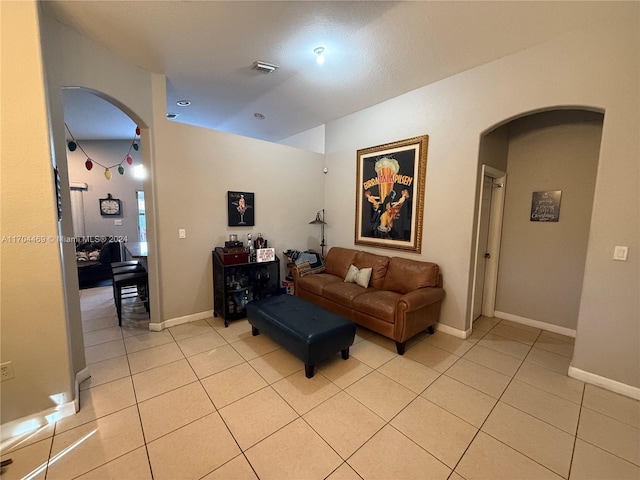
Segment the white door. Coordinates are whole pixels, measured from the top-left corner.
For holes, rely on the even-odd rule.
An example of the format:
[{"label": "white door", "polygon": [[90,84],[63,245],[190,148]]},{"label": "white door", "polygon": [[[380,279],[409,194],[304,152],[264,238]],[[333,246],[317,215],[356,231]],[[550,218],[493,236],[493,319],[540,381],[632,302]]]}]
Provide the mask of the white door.
[{"label": "white door", "polygon": [[491,257],[488,248],[489,229],[491,210],[491,201],[493,189],[493,178],[486,175],[484,175],[482,184],[481,195],[480,213],[478,233],[478,240],[476,264],[476,279],[474,293],[473,315],[472,320],[477,319],[482,313],[483,293],[484,291],[486,266],[487,260]]},{"label": "white door", "polygon": [[506,184],[506,173],[483,164],[479,204],[479,215],[476,234],[476,253],[473,277],[471,312],[471,323],[481,315],[492,317],[494,313],[502,223],[504,200],[504,192]]}]

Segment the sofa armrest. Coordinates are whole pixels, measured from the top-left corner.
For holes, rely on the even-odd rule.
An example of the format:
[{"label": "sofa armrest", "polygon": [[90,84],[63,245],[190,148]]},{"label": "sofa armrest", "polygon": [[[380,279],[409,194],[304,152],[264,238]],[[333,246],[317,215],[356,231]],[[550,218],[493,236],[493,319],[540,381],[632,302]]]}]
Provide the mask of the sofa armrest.
[{"label": "sofa armrest", "polygon": [[401,297],[398,301],[398,308],[400,311],[409,312],[415,311],[442,300],[445,296],[445,292],[443,288],[433,287],[425,287],[409,292]]},{"label": "sofa armrest", "polygon": [[293,277],[294,285],[298,281],[300,277],[300,273],[298,268],[297,265],[294,264],[291,268],[290,272]]}]

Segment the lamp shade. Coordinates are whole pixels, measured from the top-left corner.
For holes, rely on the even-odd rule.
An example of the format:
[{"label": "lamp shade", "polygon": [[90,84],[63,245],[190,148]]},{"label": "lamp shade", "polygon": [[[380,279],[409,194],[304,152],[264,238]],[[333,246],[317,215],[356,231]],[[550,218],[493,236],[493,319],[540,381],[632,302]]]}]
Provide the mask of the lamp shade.
[{"label": "lamp shade", "polygon": [[324,211],[322,211],[322,217],[320,211],[318,211],[316,217],[313,221],[309,222],[309,224],[326,224],[326,223],[323,219],[324,215]]}]

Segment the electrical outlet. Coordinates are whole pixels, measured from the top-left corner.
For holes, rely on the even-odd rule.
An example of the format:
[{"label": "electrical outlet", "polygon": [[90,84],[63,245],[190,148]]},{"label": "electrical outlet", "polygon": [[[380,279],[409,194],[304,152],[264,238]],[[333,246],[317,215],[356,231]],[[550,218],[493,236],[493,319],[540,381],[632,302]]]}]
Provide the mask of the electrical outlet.
[{"label": "electrical outlet", "polygon": [[13,367],[11,361],[0,364],[0,381],[5,382],[3,381],[9,380],[15,378]]}]

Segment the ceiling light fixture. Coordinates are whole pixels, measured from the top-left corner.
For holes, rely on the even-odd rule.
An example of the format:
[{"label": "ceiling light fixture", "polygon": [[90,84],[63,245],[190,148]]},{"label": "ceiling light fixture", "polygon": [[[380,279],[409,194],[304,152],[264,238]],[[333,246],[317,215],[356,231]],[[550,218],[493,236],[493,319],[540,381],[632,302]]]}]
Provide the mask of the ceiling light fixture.
[{"label": "ceiling light fixture", "polygon": [[317,57],[316,58],[317,63],[320,65],[324,64],[325,59],[324,54],[325,48],[323,47],[318,47],[313,50]]},{"label": "ceiling light fixture", "polygon": [[273,72],[279,68],[279,66],[277,65],[262,61],[255,61],[252,66],[251,68],[260,72],[268,74]]},{"label": "ceiling light fixture", "polygon": [[183,107],[191,105],[191,102],[188,100],[180,100],[176,102],[177,107],[178,106]]},{"label": "ceiling light fixture", "polygon": [[263,120],[266,118],[265,115],[264,115],[260,113],[254,113],[254,116],[256,119]]}]

